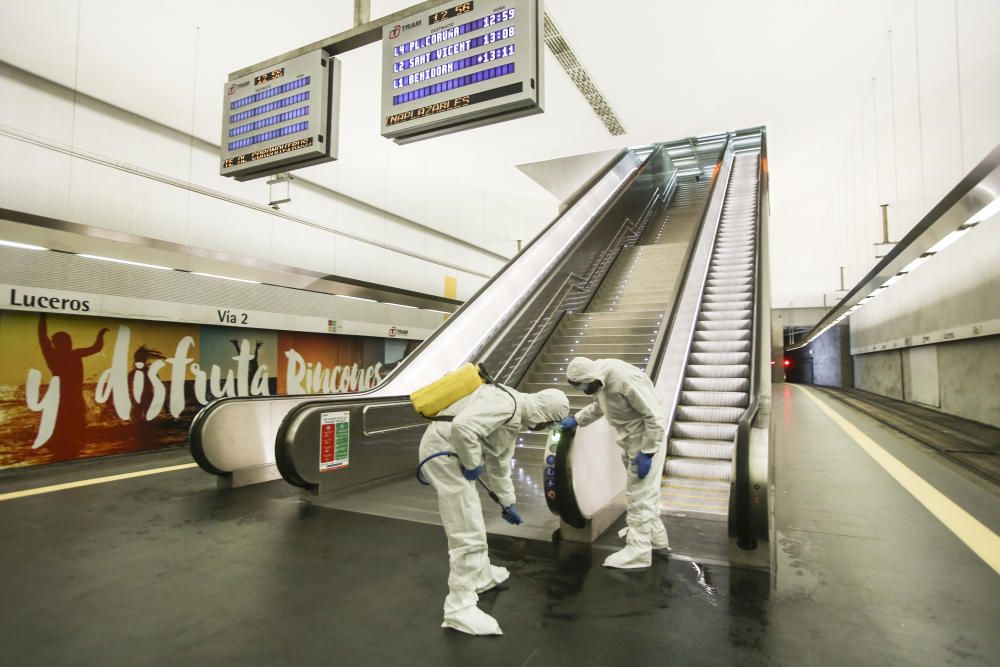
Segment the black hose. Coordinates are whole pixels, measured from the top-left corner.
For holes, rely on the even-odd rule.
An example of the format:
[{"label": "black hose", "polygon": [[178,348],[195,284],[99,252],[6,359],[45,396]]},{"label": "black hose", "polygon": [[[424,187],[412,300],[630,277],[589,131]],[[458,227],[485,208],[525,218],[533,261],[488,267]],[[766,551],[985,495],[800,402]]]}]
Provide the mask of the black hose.
[{"label": "black hose", "polygon": [[[457,453],[449,451],[443,451],[432,454],[420,461],[416,470],[416,475],[417,481],[424,485],[430,485],[430,483],[423,478],[420,471],[423,466],[431,460],[437,457],[444,456],[459,458]],[[475,479],[494,502],[503,510],[508,509],[501,502],[496,493],[479,478]]]}]

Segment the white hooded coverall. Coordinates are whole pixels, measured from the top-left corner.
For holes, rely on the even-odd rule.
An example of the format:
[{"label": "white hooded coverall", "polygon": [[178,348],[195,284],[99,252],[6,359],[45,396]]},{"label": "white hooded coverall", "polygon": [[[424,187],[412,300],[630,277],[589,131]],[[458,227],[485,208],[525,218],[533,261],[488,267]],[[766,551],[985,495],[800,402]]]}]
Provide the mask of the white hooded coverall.
[{"label": "white hooded coverall", "polygon": [[[525,394],[509,388],[486,384],[440,412],[438,416],[455,416],[452,422],[432,422],[421,439],[419,455],[421,461],[436,452],[455,451],[462,466],[469,470],[484,464],[483,481],[495,492],[505,507],[515,503],[514,488],[510,478],[516,435],[526,428],[560,420],[569,414],[568,400],[563,392],[549,388],[534,394]],[[505,568],[493,566],[489,562],[483,513],[476,482],[465,479],[454,457],[438,456],[423,466],[423,474],[437,490],[440,515],[448,540],[450,562],[449,593],[445,600],[443,627],[449,627],[472,634],[502,634],[496,620],[477,608],[478,594],[506,580],[510,574]]]},{"label": "white hooded coverall", "polygon": [[[645,373],[630,364],[616,359],[594,360],[577,356],[567,366],[567,380],[584,385],[599,379],[603,385],[594,396],[594,402],[575,415],[579,427],[583,427],[604,416],[617,433],[617,444],[622,448],[622,459],[627,471],[627,526],[626,549],[610,557],[604,564],[615,567],[643,567],[651,564],[651,549],[669,547],[666,530],[660,518],[659,502],[666,447],[666,419],[663,407],[655,393],[653,383]],[[640,452],[653,455],[650,471],[644,479],[639,479],[633,461]]]}]

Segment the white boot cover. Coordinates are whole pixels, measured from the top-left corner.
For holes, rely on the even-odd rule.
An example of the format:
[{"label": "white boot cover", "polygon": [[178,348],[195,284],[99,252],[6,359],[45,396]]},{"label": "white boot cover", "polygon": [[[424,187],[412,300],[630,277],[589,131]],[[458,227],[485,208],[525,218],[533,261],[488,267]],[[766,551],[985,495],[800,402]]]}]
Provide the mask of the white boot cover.
[{"label": "white boot cover", "polygon": [[509,579],[510,573],[506,568],[489,564],[489,570],[490,576],[483,582],[478,585],[476,589],[477,594],[486,592],[503,583]]},{"label": "white boot cover", "polygon": [[634,569],[651,567],[652,561],[652,553],[649,547],[645,548],[627,544],[624,548],[606,558],[603,564],[605,567],[623,569]]},{"label": "white boot cover", "polygon": [[472,635],[482,636],[487,635],[503,635],[502,631],[496,619],[476,607],[472,606],[459,611],[446,614],[440,627],[449,628]]}]

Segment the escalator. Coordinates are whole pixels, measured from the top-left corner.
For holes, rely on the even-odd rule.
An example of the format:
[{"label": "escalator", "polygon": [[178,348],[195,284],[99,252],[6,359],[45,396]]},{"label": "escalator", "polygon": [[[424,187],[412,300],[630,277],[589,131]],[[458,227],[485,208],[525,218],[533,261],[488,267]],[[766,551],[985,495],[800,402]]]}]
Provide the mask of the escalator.
[{"label": "escalator", "polygon": [[754,154],[742,154],[735,157],[730,184],[724,205],[678,403],[672,423],[665,467],[663,504],[666,509],[721,515],[728,514],[733,458],[738,421],[749,404],[754,270],[756,251],[757,160]]},{"label": "escalator", "polygon": [[[705,243],[713,244],[720,216],[724,227],[715,256],[720,261],[744,256],[747,248],[728,237],[737,230],[730,222],[740,197],[751,198],[752,184],[740,191],[744,160],[735,150],[752,135],[760,146],[763,132],[686,139],[623,154],[555,221],[375,390],[353,395],[259,399],[230,399],[210,405],[192,424],[191,451],[205,470],[224,477],[247,469],[266,470],[274,463],[285,480],[314,494],[350,493],[373,500],[377,484],[396,507],[372,512],[401,517],[410,500],[397,500],[416,486],[411,480],[392,486],[402,473],[412,473],[418,443],[426,424],[410,407],[408,393],[467,361],[480,362],[502,382],[527,393],[554,386],[568,393],[574,412],[591,400],[565,383],[565,364],[574,356],[623,359],[651,375],[667,410],[678,414],[670,442],[668,496],[685,484],[705,481],[693,475],[704,461],[723,461],[683,441],[710,439],[683,437],[686,421],[716,424],[701,407],[739,408],[744,423],[749,399],[741,406],[700,405],[696,400],[729,399],[730,392],[689,378],[682,393],[674,330],[686,327],[684,316],[692,292],[706,290],[703,321],[729,322],[718,318],[744,302],[719,289],[742,273],[715,263],[710,270],[699,268]],[[624,488],[624,475],[614,442],[591,428],[592,443],[566,442],[566,467],[579,473],[562,477],[576,517],[589,518]],[[541,495],[542,460],[548,434],[524,432],[518,436],[514,478],[519,497]],[[336,416],[349,424],[350,464],[334,472],[319,472],[325,425]],[[699,325],[698,346],[690,361],[710,361],[698,355],[729,354],[729,340],[701,334],[716,325]],[[525,522],[539,526],[538,537],[558,522],[541,503],[529,504]],[[586,486],[595,480],[602,491],[590,499]],[[676,467],[693,472],[690,478],[669,472]],[[728,494],[739,510],[742,494]],[[586,440],[587,429],[581,429],[576,440]],[[754,382],[743,391],[752,396]],[[725,215],[718,213],[725,197]]]}]

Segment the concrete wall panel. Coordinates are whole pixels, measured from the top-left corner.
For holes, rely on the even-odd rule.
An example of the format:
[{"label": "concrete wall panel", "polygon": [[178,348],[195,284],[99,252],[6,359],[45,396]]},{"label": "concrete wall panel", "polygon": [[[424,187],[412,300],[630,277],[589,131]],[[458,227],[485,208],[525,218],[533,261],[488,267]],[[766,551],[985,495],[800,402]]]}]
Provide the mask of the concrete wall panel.
[{"label": "concrete wall panel", "polygon": [[901,352],[897,350],[854,356],[854,369],[855,387],[862,390],[897,399],[903,399],[903,383],[902,360]]}]

